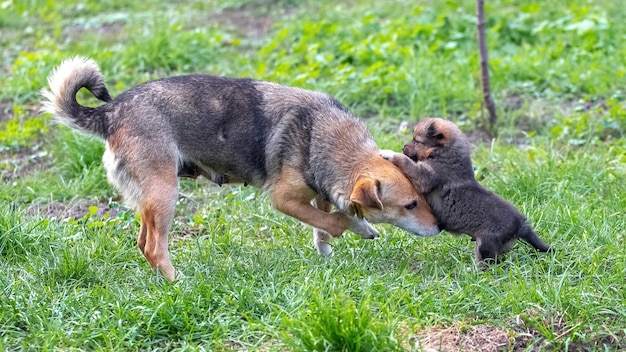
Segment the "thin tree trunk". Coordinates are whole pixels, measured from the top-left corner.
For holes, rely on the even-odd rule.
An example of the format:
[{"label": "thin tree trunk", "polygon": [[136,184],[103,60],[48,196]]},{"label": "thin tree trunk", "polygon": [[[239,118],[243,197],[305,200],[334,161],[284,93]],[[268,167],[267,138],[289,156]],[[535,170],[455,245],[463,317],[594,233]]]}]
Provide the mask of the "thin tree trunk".
[{"label": "thin tree trunk", "polygon": [[496,115],[495,104],[491,92],[489,74],[488,54],[485,36],[484,0],[477,0],[477,31],[479,47],[482,84],[484,102],[489,114],[489,124],[488,129],[493,129],[496,121]]}]

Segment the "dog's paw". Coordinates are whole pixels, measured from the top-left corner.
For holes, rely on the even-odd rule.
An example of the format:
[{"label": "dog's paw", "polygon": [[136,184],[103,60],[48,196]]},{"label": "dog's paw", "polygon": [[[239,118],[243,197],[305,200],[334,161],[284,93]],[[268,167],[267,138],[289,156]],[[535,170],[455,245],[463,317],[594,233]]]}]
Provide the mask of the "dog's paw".
[{"label": "dog's paw", "polygon": [[392,150],[380,150],[379,153],[380,156],[387,160],[392,160],[396,152]]},{"label": "dog's paw", "polygon": [[332,248],[329,243],[331,241],[332,237],[328,232],[315,228],[314,229],[313,244],[315,248],[318,253],[323,256],[328,256],[332,254]]},{"label": "dog's paw", "polygon": [[354,217],[353,222],[349,230],[360,235],[364,239],[374,239],[379,237],[380,235],[379,233],[367,220]]},{"label": "dog's paw", "polygon": [[325,242],[320,241],[315,243],[314,244],[315,248],[319,254],[323,256],[327,256],[331,255],[333,251],[331,245]]}]

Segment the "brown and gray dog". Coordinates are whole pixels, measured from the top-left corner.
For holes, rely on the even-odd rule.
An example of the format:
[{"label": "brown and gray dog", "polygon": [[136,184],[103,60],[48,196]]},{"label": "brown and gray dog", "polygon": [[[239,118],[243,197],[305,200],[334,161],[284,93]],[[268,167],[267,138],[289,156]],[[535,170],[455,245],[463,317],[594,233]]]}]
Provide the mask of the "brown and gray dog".
[{"label": "brown and gray dog", "polygon": [[[325,94],[249,79],[238,79],[205,75],[178,76],[150,81],[133,88],[112,99],[97,65],[91,60],[79,57],[63,62],[49,78],[50,91],[44,91],[43,109],[70,127],[99,136],[107,142],[103,159],[109,181],[121,191],[126,201],[138,211],[141,219],[138,246],[152,267],[171,281],[176,276],[168,254],[168,236],[178,195],[178,177],[205,177],[217,183],[243,183],[263,188],[268,192],[273,206],[280,211],[314,227],[314,246],[320,254],[329,255],[332,251],[328,241],[349,230],[369,239],[380,235],[368,222],[393,224],[415,235],[434,236],[440,231],[427,203],[401,171],[379,155],[380,151],[363,123],[335,99]],[[105,104],[95,108],[81,106],[76,99],[76,93],[83,86]],[[338,210],[331,213],[333,204]]]},{"label": "brown and gray dog", "polygon": [[423,193],[439,223],[440,229],[457,234],[467,234],[475,240],[475,258],[479,265],[485,260],[494,259],[510,249],[516,239],[520,238],[530,244],[539,251],[547,251],[551,248],[543,242],[531,228],[524,217],[514,206],[480,184],[475,180],[470,153],[469,142],[457,126],[449,120],[437,118],[428,118],[419,122],[414,129],[414,138],[403,147],[403,154],[385,150],[381,154],[401,169],[412,181],[418,192]]}]

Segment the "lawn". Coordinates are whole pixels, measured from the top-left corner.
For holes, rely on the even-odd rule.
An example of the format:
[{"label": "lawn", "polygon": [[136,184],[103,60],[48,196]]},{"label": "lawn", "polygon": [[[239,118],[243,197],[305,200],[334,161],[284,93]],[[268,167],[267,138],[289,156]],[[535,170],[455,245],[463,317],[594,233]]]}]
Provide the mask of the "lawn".
[{"label": "lawn", "polygon": [[[486,116],[481,101],[474,1],[307,1],[303,0],[129,1],[10,0],[0,3],[0,232],[0,350],[149,350],[354,351],[421,350],[544,351],[626,350],[626,21],[626,8],[621,0],[574,1],[500,0],[486,1],[487,31],[493,90],[499,116],[490,136],[485,132]],[[334,255],[320,258],[311,244],[312,229],[271,209],[268,197],[257,189],[237,185],[217,187],[206,180],[183,180],[170,242],[170,254],[180,277],[172,283],[153,273],[135,244],[140,221],[108,183],[102,163],[103,142],[60,126],[38,111],[47,76],[61,61],[76,54],[96,59],[113,96],[149,79],[178,74],[199,73],[256,78],[330,93],[364,119],[381,148],[399,150],[411,136],[410,127],[425,116],[444,116],[456,122],[472,138],[475,173],[480,182],[517,206],[554,253],[538,253],[520,242],[499,263],[483,271],[475,266],[471,239],[444,233],[433,238],[418,238],[388,225],[377,225],[383,236],[369,242],[350,232],[333,242]],[[92,106],[100,103],[86,94],[79,94],[79,101]]]}]

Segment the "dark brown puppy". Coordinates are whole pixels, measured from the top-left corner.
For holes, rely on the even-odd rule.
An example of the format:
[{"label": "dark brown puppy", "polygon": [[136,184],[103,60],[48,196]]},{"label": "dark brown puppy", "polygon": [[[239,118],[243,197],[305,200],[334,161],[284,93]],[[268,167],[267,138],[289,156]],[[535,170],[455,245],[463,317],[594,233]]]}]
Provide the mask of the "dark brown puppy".
[{"label": "dark brown puppy", "polygon": [[470,156],[469,142],[456,125],[450,121],[438,118],[429,118],[419,122],[415,128],[413,140],[405,145],[403,149],[404,154],[385,151],[382,155],[399,167],[413,183],[419,193],[423,193],[442,229],[455,234],[466,233],[475,240],[475,257],[478,264],[484,260],[493,259],[509,250],[518,237],[527,242],[540,251],[547,251],[551,248],[541,240],[526,221],[525,217],[511,204],[478,183],[475,179]]}]

